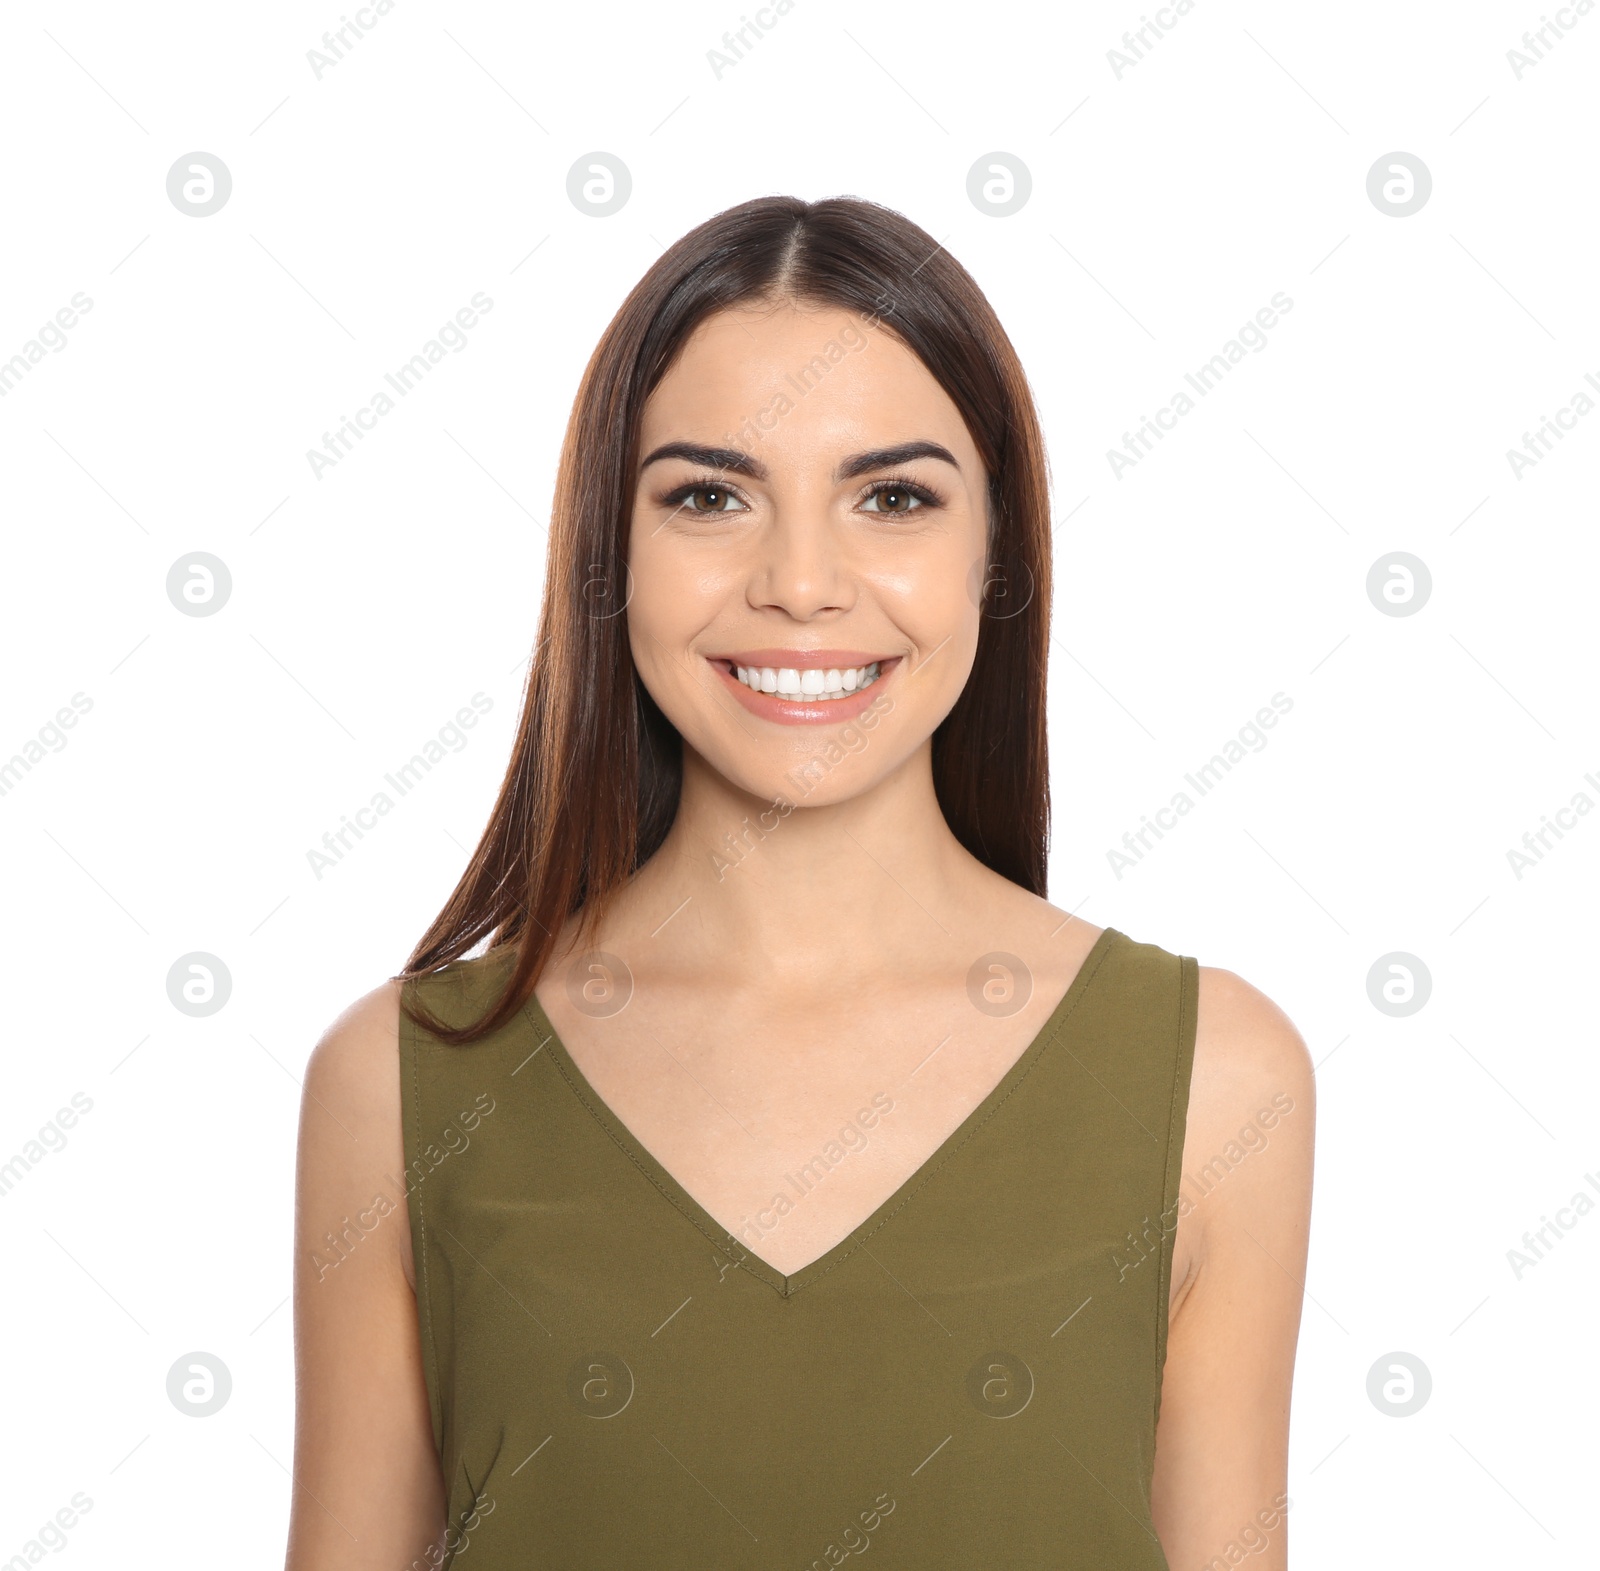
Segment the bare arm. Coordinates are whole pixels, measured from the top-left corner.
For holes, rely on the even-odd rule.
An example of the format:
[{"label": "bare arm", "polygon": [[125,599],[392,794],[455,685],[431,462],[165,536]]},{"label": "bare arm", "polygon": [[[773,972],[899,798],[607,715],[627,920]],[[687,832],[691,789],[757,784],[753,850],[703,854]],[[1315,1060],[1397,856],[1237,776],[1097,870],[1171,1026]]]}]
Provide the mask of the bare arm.
[{"label": "bare arm", "polygon": [[1172,1571],[1196,1571],[1248,1562],[1259,1571],[1283,1571],[1287,1564],[1286,1496],[1290,1394],[1308,1247],[1312,1174],[1314,1087],[1310,1058],[1300,1034],[1276,1005],[1232,972],[1202,967],[1174,1273],[1175,1288],[1157,1441],[1152,1510]]},{"label": "bare arm", "polygon": [[295,1277],[296,1423],[294,1485],[286,1571],[400,1571],[415,1559],[428,1566],[427,1550],[444,1532],[445,1495],[433,1439],[422,1364],[405,1192],[398,1057],[399,987],[390,981],[357,1001],[328,1030],[311,1056],[305,1079],[298,1152]]}]

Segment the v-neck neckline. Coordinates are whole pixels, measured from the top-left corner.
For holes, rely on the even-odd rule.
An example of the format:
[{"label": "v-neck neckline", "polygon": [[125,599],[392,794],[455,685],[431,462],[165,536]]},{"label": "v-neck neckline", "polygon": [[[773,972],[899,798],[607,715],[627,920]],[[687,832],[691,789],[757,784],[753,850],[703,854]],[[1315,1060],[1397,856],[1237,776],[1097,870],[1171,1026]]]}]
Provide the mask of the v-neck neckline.
[{"label": "v-neck neckline", "polygon": [[1023,1080],[1074,1011],[1113,945],[1124,936],[1109,926],[1100,933],[1042,1027],[986,1095],[880,1205],[838,1242],[793,1273],[785,1274],[754,1253],[716,1219],[641,1142],[593,1086],[566,1047],[534,993],[523,1007],[565,1081],[593,1118],[669,1202],[734,1263],[787,1298],[834,1269],[878,1230],[956,1153]]}]

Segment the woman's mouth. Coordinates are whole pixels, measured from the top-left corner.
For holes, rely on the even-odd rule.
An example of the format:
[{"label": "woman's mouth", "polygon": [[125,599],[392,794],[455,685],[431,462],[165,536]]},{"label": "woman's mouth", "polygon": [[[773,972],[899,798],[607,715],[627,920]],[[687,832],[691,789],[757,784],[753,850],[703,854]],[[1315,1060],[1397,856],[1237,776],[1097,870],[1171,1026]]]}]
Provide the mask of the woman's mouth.
[{"label": "woman's mouth", "polygon": [[808,702],[825,702],[836,701],[876,681],[880,674],[879,662],[871,662],[859,667],[777,667],[733,666],[737,679],[753,691],[778,694],[782,698]]},{"label": "woman's mouth", "polygon": [[843,721],[861,712],[875,699],[868,691],[884,680],[900,662],[900,656],[874,656],[862,651],[756,650],[709,658],[748,710],[766,718],[792,723]]}]

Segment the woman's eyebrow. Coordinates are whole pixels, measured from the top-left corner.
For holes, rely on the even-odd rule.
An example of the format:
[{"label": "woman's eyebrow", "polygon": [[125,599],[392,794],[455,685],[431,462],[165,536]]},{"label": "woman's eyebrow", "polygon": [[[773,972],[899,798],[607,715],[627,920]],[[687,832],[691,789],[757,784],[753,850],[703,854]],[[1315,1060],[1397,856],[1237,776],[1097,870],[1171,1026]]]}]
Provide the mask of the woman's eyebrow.
[{"label": "woman's eyebrow", "polygon": [[680,459],[706,468],[742,474],[763,482],[768,478],[768,471],[758,460],[736,449],[715,447],[683,441],[674,441],[659,446],[643,459],[640,466],[641,470],[658,461],[669,459]]},{"label": "woman's eyebrow", "polygon": [[924,458],[940,460],[959,470],[959,462],[942,444],[927,440],[913,440],[891,446],[855,454],[842,461],[835,472],[835,481],[844,481],[877,469],[896,466]]}]

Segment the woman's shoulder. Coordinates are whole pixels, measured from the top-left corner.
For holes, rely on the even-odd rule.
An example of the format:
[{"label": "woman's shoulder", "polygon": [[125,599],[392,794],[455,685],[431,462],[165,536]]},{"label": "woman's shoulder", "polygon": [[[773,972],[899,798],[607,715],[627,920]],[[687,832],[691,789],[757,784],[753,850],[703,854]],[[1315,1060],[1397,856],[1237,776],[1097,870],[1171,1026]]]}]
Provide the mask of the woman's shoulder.
[{"label": "woman's shoulder", "polygon": [[1262,990],[1227,968],[1199,965],[1197,1019],[1183,1158],[1184,1190],[1199,1232],[1190,1239],[1199,1260],[1237,1259],[1263,1247],[1287,1268],[1305,1259],[1310,1207],[1315,1123],[1314,1067],[1305,1040],[1283,1009]]},{"label": "woman's shoulder", "polygon": [[1191,1106],[1229,1117],[1244,1103],[1281,1093],[1309,1102],[1313,1080],[1311,1059],[1305,1040],[1283,1009],[1266,993],[1230,969],[1199,964],[1197,1020]]},{"label": "woman's shoulder", "polygon": [[484,1014],[507,976],[515,948],[505,944],[416,975],[392,975],[354,1000],[326,1028],[312,1050],[305,1072],[301,1139],[339,1139],[341,1129],[359,1140],[369,1135],[386,1152],[398,1152],[402,1138],[401,1067],[402,1050],[441,1045],[415,1017],[419,1014],[456,1030]]},{"label": "woman's shoulder", "polygon": [[[353,1001],[327,1026],[311,1052],[304,1078],[305,1108],[302,1128],[319,1122],[313,1116],[318,1109],[338,1126],[347,1126],[352,1119],[371,1127],[398,1130],[400,1110],[399,1084],[397,1070],[402,991],[400,978],[388,978]],[[358,1140],[361,1130],[350,1130]]]},{"label": "woman's shoulder", "polygon": [[413,1016],[420,1011],[454,1030],[483,1015],[507,976],[515,949],[504,944],[417,975],[389,977],[353,1001],[326,1027],[308,1059],[304,1082],[307,1106],[340,1107],[399,1139],[401,1104],[399,1069],[403,1041],[412,1049],[440,1044]]}]

